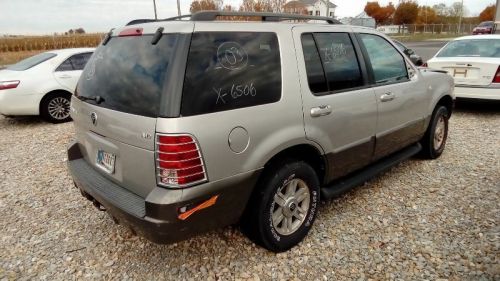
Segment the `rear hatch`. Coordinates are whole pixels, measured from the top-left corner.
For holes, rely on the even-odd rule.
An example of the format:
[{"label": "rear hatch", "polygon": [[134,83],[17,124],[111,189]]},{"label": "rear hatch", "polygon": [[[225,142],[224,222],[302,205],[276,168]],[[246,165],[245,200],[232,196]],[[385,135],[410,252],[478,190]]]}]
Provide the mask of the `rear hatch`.
[{"label": "rear hatch", "polygon": [[163,30],[150,28],[150,34],[146,33],[147,28],[127,28],[114,34],[106,44],[98,47],[81,75],[72,105],[72,116],[74,120],[77,140],[80,144],[85,160],[98,171],[114,182],[140,196],[145,198],[156,186],[155,151],[155,136],[156,120],[160,113],[160,105],[168,93],[168,76],[180,70],[173,70],[172,63],[176,58],[176,52],[180,47],[181,39],[188,35],[177,32],[183,30],[192,31],[192,27],[177,28],[174,22],[171,33],[164,30],[160,40],[154,39]]}]

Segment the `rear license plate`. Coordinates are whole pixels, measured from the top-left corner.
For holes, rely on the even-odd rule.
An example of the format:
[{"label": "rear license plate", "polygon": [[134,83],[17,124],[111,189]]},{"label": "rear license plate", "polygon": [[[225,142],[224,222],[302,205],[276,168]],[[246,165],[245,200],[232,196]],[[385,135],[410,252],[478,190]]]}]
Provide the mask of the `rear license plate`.
[{"label": "rear license plate", "polygon": [[460,78],[467,78],[467,77],[469,70],[464,68],[455,68],[453,71],[453,77]]},{"label": "rear license plate", "polygon": [[106,152],[102,150],[98,150],[97,153],[96,163],[98,167],[102,169],[106,172],[110,174],[114,172],[115,166],[115,161],[116,157],[114,154]]}]

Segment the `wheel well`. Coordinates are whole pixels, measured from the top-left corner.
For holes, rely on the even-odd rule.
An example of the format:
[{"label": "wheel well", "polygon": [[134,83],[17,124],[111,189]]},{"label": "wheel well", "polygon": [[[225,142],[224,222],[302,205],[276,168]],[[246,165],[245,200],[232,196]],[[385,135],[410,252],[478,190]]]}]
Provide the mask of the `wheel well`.
[{"label": "wheel well", "polygon": [[69,92],[65,90],[54,90],[45,94],[40,101],[39,106],[39,111],[41,114],[42,110],[42,105],[47,98],[53,95],[60,94],[66,95],[70,97],[72,96],[72,93]]},{"label": "wheel well", "polygon": [[447,109],[450,117],[452,113],[454,105],[453,100],[449,95],[445,95],[447,96],[443,96],[438,102],[436,106],[436,107],[440,105],[445,106]]},{"label": "wheel well", "polygon": [[265,169],[287,159],[302,160],[309,164],[316,171],[318,178],[319,182],[322,183],[325,175],[325,159],[315,147],[305,144],[290,147],[280,152],[275,155],[266,163],[264,167]]}]

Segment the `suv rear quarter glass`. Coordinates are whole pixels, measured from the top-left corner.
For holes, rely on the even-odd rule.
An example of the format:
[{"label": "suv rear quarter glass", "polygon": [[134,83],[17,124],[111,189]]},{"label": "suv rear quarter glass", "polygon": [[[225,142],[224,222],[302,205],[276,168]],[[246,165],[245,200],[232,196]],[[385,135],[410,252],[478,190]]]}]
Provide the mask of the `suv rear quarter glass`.
[{"label": "suv rear quarter glass", "polygon": [[276,34],[264,32],[199,32],[193,34],[189,52],[183,90],[181,114],[187,116],[229,110],[275,102],[281,99],[281,70],[279,46]]}]

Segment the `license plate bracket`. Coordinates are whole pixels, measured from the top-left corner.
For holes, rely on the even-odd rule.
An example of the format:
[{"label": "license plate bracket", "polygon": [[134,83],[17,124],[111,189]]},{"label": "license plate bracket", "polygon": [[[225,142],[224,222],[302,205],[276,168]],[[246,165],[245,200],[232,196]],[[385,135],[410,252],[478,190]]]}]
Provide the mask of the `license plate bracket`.
[{"label": "license plate bracket", "polygon": [[113,154],[99,149],[97,152],[96,161],[96,165],[101,169],[107,173],[111,174],[114,173],[115,169],[115,165],[116,155]]}]

